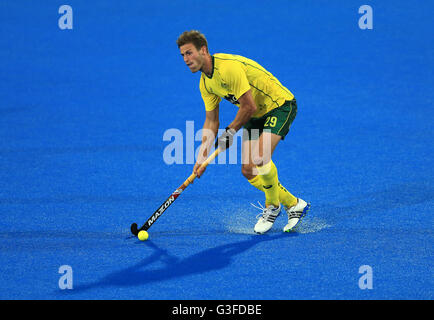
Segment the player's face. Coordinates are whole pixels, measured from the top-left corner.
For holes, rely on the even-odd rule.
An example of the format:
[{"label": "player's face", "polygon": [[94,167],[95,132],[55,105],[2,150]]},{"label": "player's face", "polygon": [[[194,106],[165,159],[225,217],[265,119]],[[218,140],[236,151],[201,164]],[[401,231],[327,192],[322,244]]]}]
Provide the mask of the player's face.
[{"label": "player's face", "polygon": [[204,63],[205,57],[204,53],[202,52],[205,47],[204,46],[201,50],[197,50],[195,46],[193,44],[189,43],[188,44],[182,45],[180,48],[180,52],[183,57],[184,61],[191,71],[193,73],[197,72],[197,71],[201,70]]}]

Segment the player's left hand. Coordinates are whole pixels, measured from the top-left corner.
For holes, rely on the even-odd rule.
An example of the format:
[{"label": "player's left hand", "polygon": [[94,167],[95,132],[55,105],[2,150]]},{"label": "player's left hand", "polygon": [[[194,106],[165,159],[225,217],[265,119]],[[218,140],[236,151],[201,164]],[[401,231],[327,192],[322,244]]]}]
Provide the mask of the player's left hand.
[{"label": "player's left hand", "polygon": [[193,172],[197,177],[198,178],[200,178],[205,171],[206,167],[201,167],[201,163],[198,163],[198,162],[194,165]]},{"label": "player's left hand", "polygon": [[227,149],[232,145],[234,136],[236,134],[236,130],[232,128],[228,127],[226,127],[225,131],[218,139],[215,144],[215,148],[217,149],[217,147],[221,149],[223,151]]}]

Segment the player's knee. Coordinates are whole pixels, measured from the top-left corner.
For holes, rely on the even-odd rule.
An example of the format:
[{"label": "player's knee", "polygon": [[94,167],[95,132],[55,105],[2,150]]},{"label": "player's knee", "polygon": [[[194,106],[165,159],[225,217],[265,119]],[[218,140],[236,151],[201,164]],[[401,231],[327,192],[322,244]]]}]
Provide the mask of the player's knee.
[{"label": "player's knee", "polygon": [[244,177],[248,179],[252,179],[250,178],[254,177],[253,175],[253,171],[254,165],[247,164],[243,164],[241,167],[241,171]]}]

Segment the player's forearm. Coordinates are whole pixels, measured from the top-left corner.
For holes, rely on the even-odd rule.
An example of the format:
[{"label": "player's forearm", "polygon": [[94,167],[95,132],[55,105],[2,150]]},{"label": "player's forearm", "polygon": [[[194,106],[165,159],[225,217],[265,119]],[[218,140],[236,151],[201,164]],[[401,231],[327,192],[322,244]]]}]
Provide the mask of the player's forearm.
[{"label": "player's forearm", "polygon": [[206,119],[203,127],[202,134],[202,142],[199,153],[198,158],[201,159],[205,159],[208,155],[211,148],[218,132],[219,126],[219,121],[213,121]]},{"label": "player's forearm", "polygon": [[241,128],[250,120],[252,116],[256,111],[256,105],[252,104],[243,104],[245,105],[241,105],[237,113],[235,118],[232,123],[228,126],[236,131],[237,131]]}]

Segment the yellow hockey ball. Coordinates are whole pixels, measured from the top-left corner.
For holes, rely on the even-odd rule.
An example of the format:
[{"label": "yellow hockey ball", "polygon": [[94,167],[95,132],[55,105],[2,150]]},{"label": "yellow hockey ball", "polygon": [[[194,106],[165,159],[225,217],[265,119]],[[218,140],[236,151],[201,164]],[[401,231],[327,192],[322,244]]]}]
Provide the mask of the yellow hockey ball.
[{"label": "yellow hockey ball", "polygon": [[144,241],[148,239],[149,235],[147,232],[148,231],[141,230],[138,234],[138,238],[139,240]]}]

